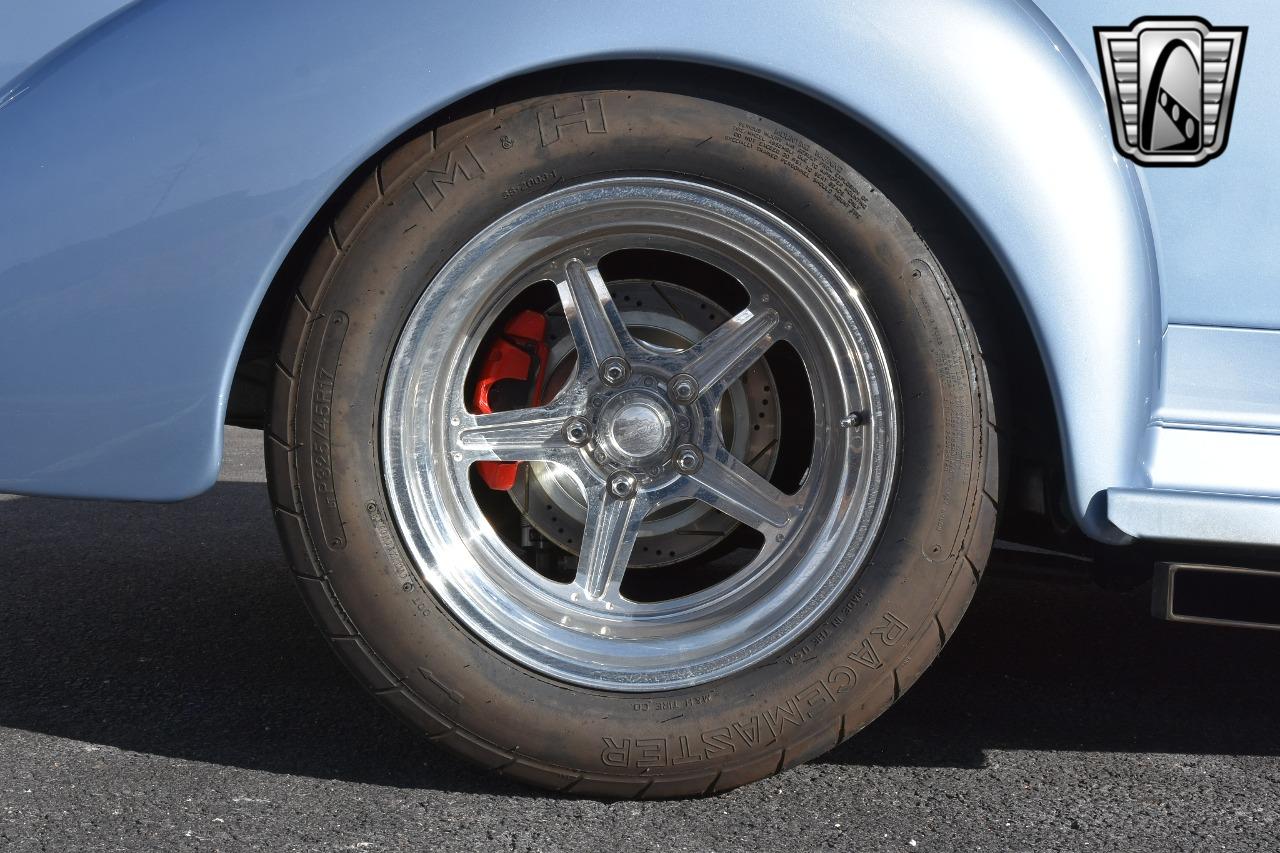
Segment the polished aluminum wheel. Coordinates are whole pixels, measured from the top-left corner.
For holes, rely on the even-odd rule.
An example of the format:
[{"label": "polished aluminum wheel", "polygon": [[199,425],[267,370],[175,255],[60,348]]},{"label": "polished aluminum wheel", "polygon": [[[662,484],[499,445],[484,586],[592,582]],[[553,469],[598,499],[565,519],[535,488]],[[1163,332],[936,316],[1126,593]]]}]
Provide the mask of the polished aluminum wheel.
[{"label": "polished aluminum wheel", "polygon": [[[383,465],[394,512],[418,570],[437,595],[476,636],[540,673],[577,684],[610,689],[662,689],[705,682],[751,666],[797,637],[830,607],[863,566],[890,495],[897,447],[896,408],[884,350],[854,283],[811,240],[758,205],[718,188],[682,180],[634,177],[599,180],[557,191],[530,202],[485,228],[438,272],[409,318],[391,363],[383,402]],[[576,356],[552,399],[543,405],[482,414],[470,408],[468,383],[483,343],[516,300],[550,281]],[[736,283],[741,309],[707,334],[680,346],[656,345],[620,307],[602,271],[609,257],[633,250],[670,253],[712,266]],[[581,542],[560,544],[577,555],[571,577],[560,579],[535,570],[495,528],[492,513],[478,497],[471,473],[476,462],[525,462],[570,481],[582,508]],[[624,582],[645,528],[692,508],[728,517],[719,528],[756,530],[751,546],[736,548],[733,570],[703,588],[640,600],[627,594]],[[743,387],[748,375],[769,376],[769,360],[784,351],[800,369],[791,386],[765,390],[782,410],[758,415],[784,434],[796,423],[803,436],[799,475],[786,485],[771,481],[772,457],[759,452],[745,458],[744,432],[756,429]],[[678,571],[686,562],[645,572]]]},{"label": "polished aluminum wheel", "polygon": [[[665,351],[685,350],[729,320],[733,312],[718,304],[715,297],[673,283],[648,279],[611,279],[608,290],[630,335],[647,347]],[[739,522],[704,503],[690,499],[650,514],[641,524],[628,568],[632,570],[642,567],[671,566],[699,557],[706,561],[729,546]],[[758,475],[769,477],[774,471],[781,439],[776,395],[772,390],[778,382],[763,358],[745,371],[739,381],[731,384],[720,405],[720,431],[729,454],[746,462]],[[516,486],[509,492],[523,518],[537,533],[563,551],[576,555],[584,535],[588,500],[569,470],[553,463],[533,462],[521,467]],[[573,380],[576,360],[573,337],[557,301],[548,313],[547,332],[552,341],[547,360],[547,395]],[[706,282],[695,272],[691,277],[706,290]],[[679,271],[668,271],[668,278],[680,277]],[[651,376],[647,381],[652,388],[657,381]]]}]

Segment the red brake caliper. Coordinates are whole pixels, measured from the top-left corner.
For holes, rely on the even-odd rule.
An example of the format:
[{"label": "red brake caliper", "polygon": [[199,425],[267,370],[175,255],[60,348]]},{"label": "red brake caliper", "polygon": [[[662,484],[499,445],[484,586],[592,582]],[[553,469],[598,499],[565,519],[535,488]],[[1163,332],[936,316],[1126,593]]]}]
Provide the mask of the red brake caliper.
[{"label": "red brake caliper", "polygon": [[[511,319],[486,354],[480,377],[474,389],[473,406],[479,413],[488,414],[495,411],[494,404],[499,403],[498,411],[539,405],[542,399],[545,370],[549,352],[546,342],[546,319],[543,314],[530,310],[523,310]],[[492,489],[501,491],[510,490],[515,484],[519,462],[501,462],[487,461],[476,464],[482,480]]]}]

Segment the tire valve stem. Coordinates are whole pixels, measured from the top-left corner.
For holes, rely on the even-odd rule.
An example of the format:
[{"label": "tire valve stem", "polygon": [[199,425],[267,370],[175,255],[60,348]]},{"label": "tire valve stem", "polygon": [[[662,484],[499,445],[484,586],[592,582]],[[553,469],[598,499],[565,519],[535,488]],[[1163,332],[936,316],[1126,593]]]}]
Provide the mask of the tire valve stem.
[{"label": "tire valve stem", "polygon": [[863,425],[864,421],[863,415],[858,412],[852,412],[838,422],[842,428],[849,428]]}]

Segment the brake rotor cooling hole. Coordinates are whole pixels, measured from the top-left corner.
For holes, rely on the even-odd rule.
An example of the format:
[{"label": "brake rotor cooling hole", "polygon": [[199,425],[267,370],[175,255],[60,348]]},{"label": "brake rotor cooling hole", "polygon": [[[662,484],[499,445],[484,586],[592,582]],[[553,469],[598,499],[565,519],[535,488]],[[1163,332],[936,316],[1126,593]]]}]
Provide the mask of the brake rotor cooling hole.
[{"label": "brake rotor cooling hole", "polygon": [[[750,303],[748,292],[736,277],[705,261],[676,251],[624,248],[600,256],[597,267],[628,331],[638,342],[659,352],[681,352],[713,332]],[[466,374],[470,409],[477,414],[525,408],[551,400],[574,376],[578,357],[554,283],[539,279],[519,288],[489,327]],[[533,571],[554,582],[572,583],[584,532],[588,504],[578,481],[554,462],[477,463],[471,467],[470,486],[479,507],[501,541]],[[645,515],[620,588],[624,598],[654,603],[693,594],[731,576],[758,556],[766,537],[698,499],[685,500]],[[813,408],[802,363],[791,347],[777,344],[729,387],[719,402],[719,434],[730,453],[789,494],[803,481],[806,451],[812,452]],[[781,399],[777,387],[807,386]]]}]

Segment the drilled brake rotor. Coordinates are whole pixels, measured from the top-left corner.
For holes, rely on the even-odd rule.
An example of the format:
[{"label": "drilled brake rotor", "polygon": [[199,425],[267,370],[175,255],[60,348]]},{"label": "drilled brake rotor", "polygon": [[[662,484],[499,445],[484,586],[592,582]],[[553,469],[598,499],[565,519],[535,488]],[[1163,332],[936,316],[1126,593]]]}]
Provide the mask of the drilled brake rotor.
[{"label": "drilled brake rotor", "polygon": [[[707,297],[682,286],[651,280],[627,279],[608,285],[628,329],[638,341],[661,352],[684,350],[729,320],[731,313]],[[764,359],[760,359],[729,389],[720,402],[720,428],[726,448],[767,479],[776,461],[779,435],[778,410],[774,379]],[[739,522],[699,501],[684,501],[656,512],[644,520],[629,564],[633,567],[655,567],[678,563],[704,553],[723,542],[735,529]],[[567,552],[578,555],[586,516],[586,500],[576,480],[553,463],[532,462],[522,465],[514,488],[509,492],[518,509],[539,534]],[[566,319],[557,307],[548,317],[549,362],[547,400],[570,378],[576,361]]]}]

